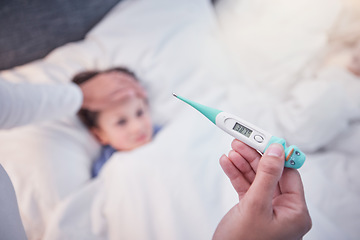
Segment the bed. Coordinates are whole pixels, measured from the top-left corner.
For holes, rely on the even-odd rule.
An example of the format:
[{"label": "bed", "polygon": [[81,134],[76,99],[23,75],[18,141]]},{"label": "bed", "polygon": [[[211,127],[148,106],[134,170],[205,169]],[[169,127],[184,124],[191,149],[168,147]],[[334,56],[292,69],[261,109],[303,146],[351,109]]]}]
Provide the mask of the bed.
[{"label": "bed", "polygon": [[101,147],[75,116],[0,132],[0,160],[12,179],[17,195],[22,219],[29,239],[210,239],[220,219],[237,201],[236,195],[218,163],[219,157],[230,150],[231,137],[215,127],[201,115],[172,96],[173,92],[201,103],[236,114],[278,136],[283,136],[289,144],[297,144],[307,155],[307,161],[300,170],[304,182],[307,201],[314,226],[304,239],[358,239],[360,220],[360,180],[358,176],[360,156],[357,151],[360,146],[360,79],[345,70],[350,57],[353,42],[344,44],[343,36],[357,37],[360,22],[352,21],[352,29],[347,31],[342,17],[346,11],[356,12],[360,7],[354,0],[306,0],[298,1],[272,0],[241,1],[227,0],[216,1],[215,6],[208,0],[186,0],[178,1],[156,0],[125,0],[117,4],[81,41],[69,43],[57,48],[41,59],[0,72],[0,78],[8,81],[57,84],[69,82],[74,73],[87,69],[104,69],[114,66],[125,66],[135,71],[148,93],[154,123],[163,127],[150,144],[130,152],[117,152],[106,164],[96,179],[90,179],[90,168]]}]

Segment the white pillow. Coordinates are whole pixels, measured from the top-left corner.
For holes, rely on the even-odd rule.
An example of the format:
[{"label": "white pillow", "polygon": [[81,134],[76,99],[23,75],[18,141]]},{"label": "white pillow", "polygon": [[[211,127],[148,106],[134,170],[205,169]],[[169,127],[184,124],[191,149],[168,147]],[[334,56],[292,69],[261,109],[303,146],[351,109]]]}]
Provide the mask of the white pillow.
[{"label": "white pillow", "polygon": [[101,65],[125,65],[134,70],[148,91],[153,113],[156,123],[164,123],[174,118],[174,114],[170,114],[178,107],[182,108],[177,101],[173,101],[172,92],[176,91],[179,94],[184,94],[188,97],[200,101],[204,98],[210,99],[205,93],[211,91],[218,92],[215,84],[224,86],[227,82],[236,80],[238,76],[234,74],[234,70],[230,66],[228,57],[224,51],[220,38],[217,19],[210,1],[206,0],[191,0],[179,1],[153,0],[149,1],[138,0],[126,2],[121,4],[88,34],[87,38],[101,45],[103,56]]},{"label": "white pillow", "polygon": [[[229,53],[247,85],[252,87],[239,93],[239,89],[244,87],[244,83],[234,83],[229,93],[230,103],[248,103],[236,106],[236,111],[247,111],[249,120],[278,136],[284,137],[289,143],[298,145],[304,152],[316,151],[325,146],[347,128],[353,111],[352,100],[347,97],[344,79],[336,79],[319,71],[322,60],[323,54],[327,47],[330,32],[344,3],[340,0],[303,0],[297,1],[275,0],[222,0],[216,5],[216,10],[224,35],[224,40]],[[334,131],[330,131],[328,126],[335,123],[340,127]],[[314,129],[320,134],[314,136]]]},{"label": "white pillow", "polygon": [[268,91],[277,89],[277,93],[285,92],[295,84],[298,79],[298,75],[306,66],[310,62],[320,54],[327,43],[328,33],[334,22],[341,7],[340,0],[299,0],[295,1],[279,0],[220,0],[216,7],[216,11],[223,31],[224,41],[237,67],[246,78],[245,79],[258,87],[262,87]]},{"label": "white pillow", "polygon": [[90,167],[91,161],[97,155],[98,145],[78,120],[72,119],[66,119],[57,121],[44,123],[33,126],[28,126],[0,132],[0,142],[1,146],[0,150],[1,162],[8,173],[14,185],[16,192],[21,215],[26,232],[29,239],[40,239],[44,230],[45,224],[49,221],[51,214],[57,203],[72,192],[78,190],[90,177]]}]

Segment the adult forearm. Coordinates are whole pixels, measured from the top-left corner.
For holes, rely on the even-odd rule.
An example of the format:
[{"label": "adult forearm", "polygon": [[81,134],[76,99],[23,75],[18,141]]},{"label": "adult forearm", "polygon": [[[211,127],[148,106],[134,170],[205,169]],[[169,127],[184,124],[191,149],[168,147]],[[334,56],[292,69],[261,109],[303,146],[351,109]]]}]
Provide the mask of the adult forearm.
[{"label": "adult forearm", "polygon": [[82,104],[82,94],[79,88],[73,84],[59,85],[31,84],[24,83],[16,84],[0,80],[0,108],[1,112],[0,117],[0,128],[7,129],[31,123],[65,117],[76,113]]}]

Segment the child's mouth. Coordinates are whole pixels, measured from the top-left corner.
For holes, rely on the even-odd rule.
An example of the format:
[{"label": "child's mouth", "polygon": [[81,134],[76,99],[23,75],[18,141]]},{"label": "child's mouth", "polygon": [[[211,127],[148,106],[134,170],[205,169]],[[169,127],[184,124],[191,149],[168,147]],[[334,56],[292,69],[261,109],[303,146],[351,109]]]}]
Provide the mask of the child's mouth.
[{"label": "child's mouth", "polygon": [[148,139],[147,138],[146,134],[142,134],[144,135],[141,135],[134,140],[138,143],[140,143],[144,142]]}]

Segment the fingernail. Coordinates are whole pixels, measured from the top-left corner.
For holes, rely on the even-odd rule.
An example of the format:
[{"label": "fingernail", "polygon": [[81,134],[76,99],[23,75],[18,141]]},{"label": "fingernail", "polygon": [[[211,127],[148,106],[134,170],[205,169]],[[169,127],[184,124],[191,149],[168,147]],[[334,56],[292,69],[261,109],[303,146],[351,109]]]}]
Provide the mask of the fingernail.
[{"label": "fingernail", "polygon": [[278,144],[271,144],[267,150],[266,149],[265,155],[279,157],[281,156],[284,150],[282,145]]}]

